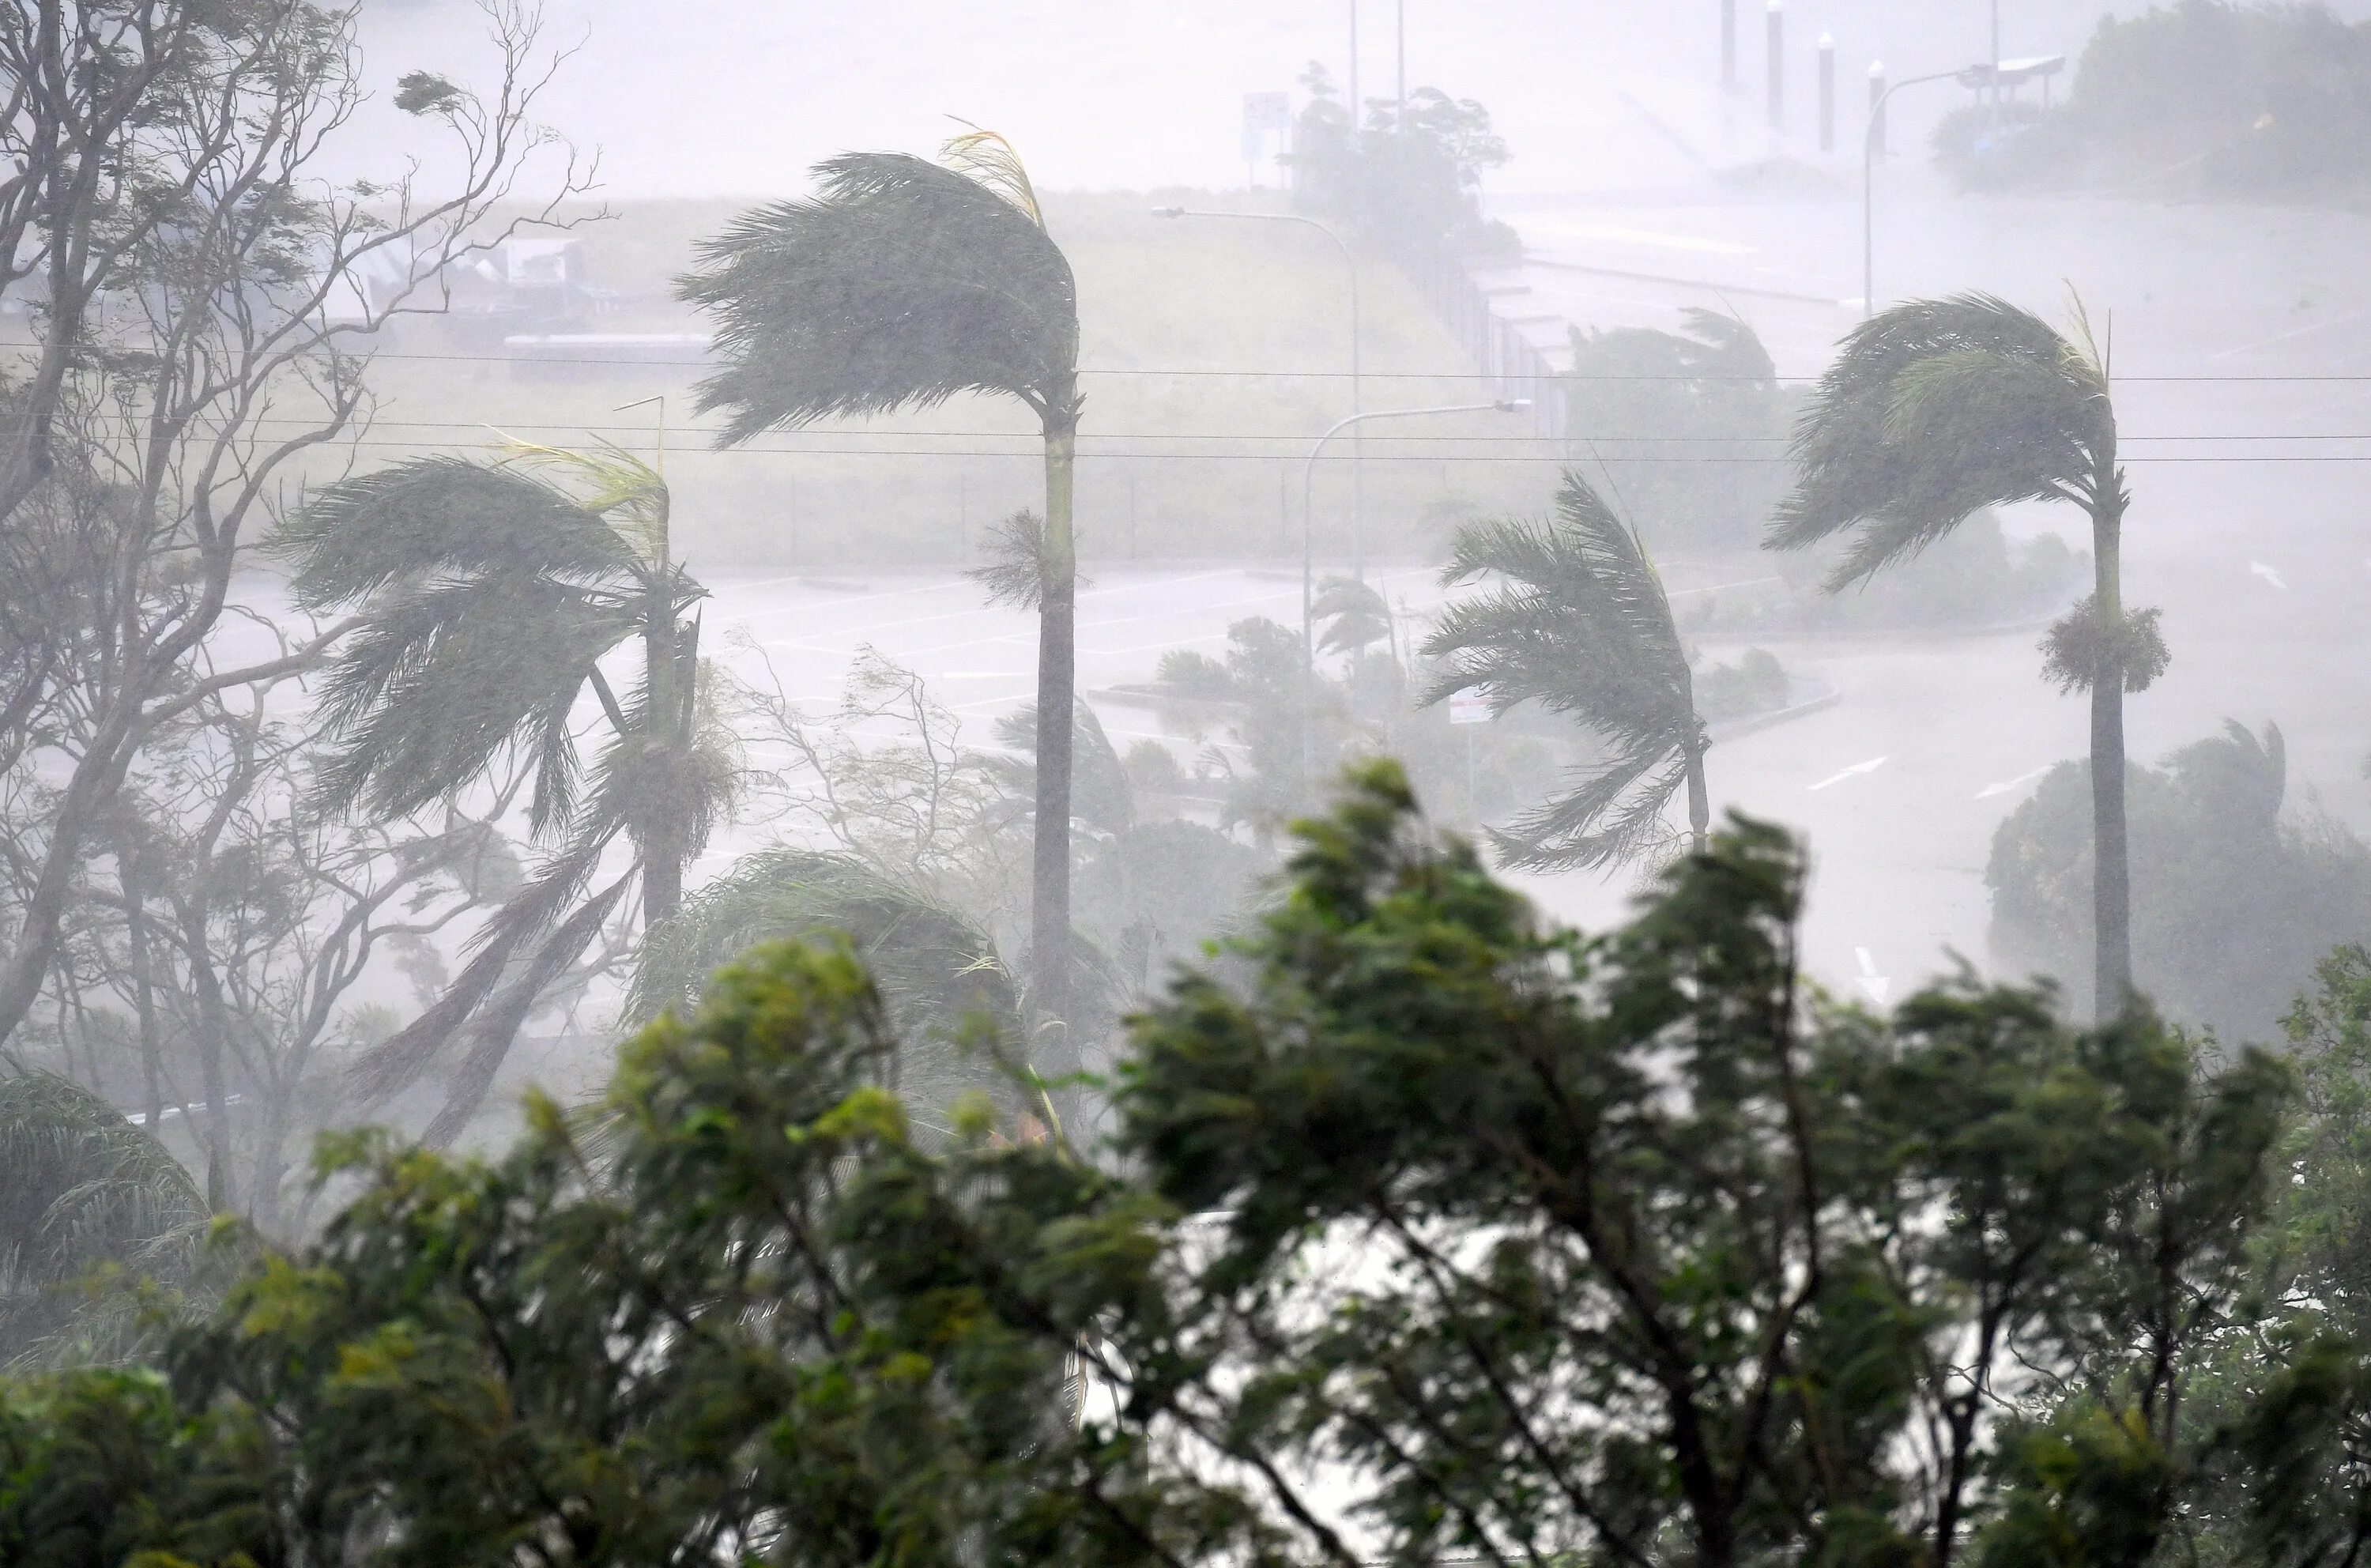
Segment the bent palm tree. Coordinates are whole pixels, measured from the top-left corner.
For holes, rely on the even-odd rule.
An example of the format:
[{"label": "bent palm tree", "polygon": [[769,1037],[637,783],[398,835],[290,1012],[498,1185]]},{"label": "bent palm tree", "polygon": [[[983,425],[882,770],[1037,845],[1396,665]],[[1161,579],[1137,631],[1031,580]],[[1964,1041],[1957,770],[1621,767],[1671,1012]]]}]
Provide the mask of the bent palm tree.
[{"label": "bent palm tree", "polygon": [[[702,845],[733,780],[728,744],[703,714],[697,619],[685,615],[705,592],[668,559],[668,490],[654,470],[614,448],[588,455],[519,445],[500,464],[428,457],[330,486],[292,522],[280,545],[298,560],[295,594],[306,608],[356,605],[362,623],[330,670],[319,697],[330,744],[319,780],[326,805],[387,818],[408,814],[522,761],[531,769],[530,830],[549,850],[536,876],[489,921],[472,962],[442,998],[359,1065],[364,1092],[380,1098],[412,1082],[457,1032],[468,1027],[477,1043],[430,1136],[447,1136],[467,1120],[538,995],[581,955],[638,877],[646,921],[663,921],[680,902],[683,869]],[[609,736],[589,777],[579,755],[573,712],[587,687],[596,697]],[[599,667],[605,655],[630,645],[641,651],[639,685],[620,696]],[[624,875],[591,893],[606,851],[622,835],[633,845],[634,861]]]},{"label": "bent palm tree", "polygon": [[1853,537],[1828,584],[1833,593],[1936,542],[1980,510],[2016,502],[2061,500],[2081,507],[2092,524],[2096,592],[2053,628],[2044,644],[2046,676],[2065,691],[2089,692],[2096,1009],[2102,1020],[2121,1015],[2131,1001],[2130,902],[2122,697],[2147,688],[2169,661],[2154,609],[2125,611],[2121,594],[2121,527],[2128,505],[2107,360],[2078,314],[2078,343],[1999,298],[1972,294],[1905,304],[1869,319],[1849,336],[1801,420],[1793,449],[1799,480],[1776,515],[1767,542],[1775,548],[1799,548],[1846,532]]},{"label": "bent palm tree", "polygon": [[[702,386],[702,409],[729,411],[725,444],[827,417],[878,414],[940,404],[963,392],[1012,396],[1038,416],[1044,437],[1046,491],[1037,704],[1041,711],[1069,712],[1075,690],[1075,553],[1072,511],[1079,340],[1076,285],[1067,259],[1049,236],[1025,170],[1001,137],[977,132],[948,143],[946,166],[898,154],[849,155],[819,164],[816,198],[751,211],[702,249],[703,269],[683,282],[682,296],[715,314],[723,368]],[[1051,1019],[1065,1018],[1070,934],[1070,731],[1056,724],[1039,733],[1032,911],[1032,963],[1038,1004]]]},{"label": "bent palm tree", "polygon": [[1665,810],[1684,785],[1694,849],[1705,849],[1710,808],[1703,764],[1709,738],[1695,706],[1690,665],[1661,583],[1638,540],[1579,474],[1567,471],[1549,521],[1499,520],[1461,528],[1443,582],[1448,586],[1491,575],[1507,580],[1498,590],[1456,603],[1444,613],[1423,651],[1449,666],[1428,689],[1428,702],[1478,689],[1499,712],[1527,699],[1572,716],[1606,744],[1611,755],[1579,776],[1576,787],[1490,835],[1508,864],[1531,870],[1598,869],[1659,850],[1671,842]]}]

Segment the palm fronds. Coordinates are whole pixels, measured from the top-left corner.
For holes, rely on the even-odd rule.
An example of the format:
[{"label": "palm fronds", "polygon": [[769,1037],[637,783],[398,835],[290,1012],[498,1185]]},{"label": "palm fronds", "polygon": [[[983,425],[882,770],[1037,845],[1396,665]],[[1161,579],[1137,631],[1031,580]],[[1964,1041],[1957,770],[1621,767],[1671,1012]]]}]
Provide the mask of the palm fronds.
[{"label": "palm fronds", "polygon": [[1355,652],[1391,637],[1391,611],[1383,596],[1376,588],[1354,577],[1332,576],[1320,582],[1312,604],[1312,619],[1325,628],[1318,640],[1318,650],[1326,652]]},{"label": "palm fronds", "polygon": [[2104,368],[2095,352],[2066,339],[2038,317],[1991,295],[1965,294],[1944,300],[1914,302],[1877,316],[1852,332],[1798,423],[1793,451],[1799,479],[1774,520],[1768,541],[1775,548],[1799,548],[1845,532],[1854,536],[1829,585],[1846,586],[1933,543],[1983,507],[2058,498],[2088,504],[2099,500],[2099,455],[2113,447],[2114,421]]},{"label": "palm fronds", "polygon": [[75,1293],[94,1273],[114,1265],[172,1287],[191,1278],[210,1217],[204,1198],[191,1176],[163,1147],[100,1098],[61,1078],[40,1072],[0,1078],[0,1364],[40,1355],[59,1343],[92,1338]]},{"label": "palm fronds", "polygon": [[1632,533],[1579,475],[1567,472],[1550,520],[1506,519],[1461,529],[1443,580],[1448,585],[1495,577],[1497,588],[1451,605],[1439,620],[1424,651],[1445,666],[1426,695],[1433,702],[1463,690],[1480,691],[1500,713],[1522,701],[1573,717],[1604,746],[1608,759],[1576,775],[1571,790],[1491,836],[1509,863],[1531,869],[1602,868],[1639,855],[1670,836],[1661,816],[1705,744],[1686,658],[1660,579]]},{"label": "palm fronds", "polygon": [[726,445],[818,419],[931,407],[965,391],[1002,392],[1027,402],[1042,415],[1070,411],[1079,340],[1076,286],[1068,262],[1028,205],[1016,204],[1012,184],[992,171],[1000,156],[985,141],[971,143],[962,170],[904,154],[849,154],[816,166],[821,189],[813,200],[776,203],[747,213],[700,250],[701,268],[680,282],[681,296],[714,316],[722,369],[700,386],[700,409],[727,413]]}]

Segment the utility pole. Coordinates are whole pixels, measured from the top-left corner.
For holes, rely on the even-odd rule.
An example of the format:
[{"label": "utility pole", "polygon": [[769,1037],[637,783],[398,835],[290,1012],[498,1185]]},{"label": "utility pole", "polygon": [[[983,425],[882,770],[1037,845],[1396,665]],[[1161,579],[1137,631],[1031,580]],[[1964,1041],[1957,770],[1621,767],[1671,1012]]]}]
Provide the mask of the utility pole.
[{"label": "utility pole", "polygon": [[1734,96],[1739,88],[1739,40],[1738,0],[1720,0],[1721,55],[1721,86],[1725,96]]},{"label": "utility pole", "polygon": [[1783,0],[1768,0],[1766,12],[1767,102],[1769,125],[1774,132],[1782,130],[1784,125],[1784,91],[1785,82]]}]

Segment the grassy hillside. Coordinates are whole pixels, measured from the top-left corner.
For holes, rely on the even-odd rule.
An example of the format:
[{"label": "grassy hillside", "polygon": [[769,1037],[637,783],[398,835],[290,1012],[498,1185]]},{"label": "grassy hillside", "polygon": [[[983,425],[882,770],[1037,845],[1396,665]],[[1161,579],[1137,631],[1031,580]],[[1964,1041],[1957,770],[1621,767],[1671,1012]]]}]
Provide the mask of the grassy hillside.
[{"label": "grassy hillside", "polygon": [[[1317,235],[1288,225],[1151,217],[1155,199],[1134,194],[1053,197],[1048,216],[1081,280],[1088,407],[1081,440],[1079,514],[1087,560],[1297,557],[1301,462],[1313,436],[1349,409],[1343,266]],[[656,410],[615,411],[638,398],[665,395],[678,534],[695,565],[711,571],[939,564],[969,559],[989,523],[1041,495],[1035,423],[1018,406],[971,398],[901,419],[827,425],[763,440],[755,450],[711,452],[690,407],[696,368],[666,365],[521,366],[503,362],[498,338],[457,320],[419,323],[392,346],[373,380],[384,401],[366,460],[488,441],[488,426],[541,442],[582,443],[600,434],[647,450]],[[1543,505],[1553,478],[1545,445],[1519,440],[1520,421],[1487,414],[1424,419],[1368,436],[1368,536],[1378,558],[1428,557],[1448,525],[1478,510]],[[691,263],[697,239],[723,226],[740,202],[633,202],[581,229],[593,281],[617,294],[607,329],[692,332],[701,324],[671,300],[668,281]],[[1363,270],[1368,409],[1481,401],[1471,365],[1399,274],[1380,261]],[[1347,555],[1347,465],[1328,462],[1318,469],[1315,513],[1320,555]],[[1157,200],[1214,206],[1243,199],[1169,192]]]}]

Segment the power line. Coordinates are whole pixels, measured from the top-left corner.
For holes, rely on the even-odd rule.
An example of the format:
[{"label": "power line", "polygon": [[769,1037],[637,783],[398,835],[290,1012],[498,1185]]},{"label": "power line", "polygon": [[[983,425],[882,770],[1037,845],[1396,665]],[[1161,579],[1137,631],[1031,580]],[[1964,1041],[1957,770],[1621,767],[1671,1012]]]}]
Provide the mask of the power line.
[{"label": "power line", "polygon": [[[651,424],[589,424],[499,420],[451,421],[370,419],[363,427],[367,430],[467,431],[488,436],[520,431],[650,436]],[[1027,444],[1024,448],[999,455],[1037,455],[1040,438],[1036,433],[936,429],[808,429],[795,432],[827,440],[943,439],[1004,440]],[[2121,443],[2371,443],[2371,432],[2272,432],[2122,433]],[[1080,441],[1153,441],[1310,444],[1313,432],[1115,431],[1081,431]],[[1596,445],[1789,445],[1793,438],[1784,435],[1705,435],[1633,436],[1590,434],[1585,439]],[[1421,445],[1455,444],[1555,444],[1567,440],[1567,436],[1443,433],[1371,434],[1371,442]],[[252,417],[243,426],[316,429],[321,421],[291,415]],[[830,449],[743,446],[678,448],[683,455],[709,451],[769,451],[808,454]],[[146,422],[138,416],[98,415],[92,418],[145,432]],[[723,427],[682,426],[670,429],[670,434],[693,436],[723,434]],[[1140,454],[1144,455],[1197,456],[1201,454]],[[381,442],[376,445],[407,445],[411,443]]]},{"label": "power line", "polygon": [[[376,361],[440,363],[488,363],[562,370],[574,366],[713,370],[718,360],[590,357],[542,357],[500,354],[420,353],[388,351],[354,352],[350,358]],[[1086,375],[1189,378],[1348,380],[1352,374],[1346,369],[1255,369],[1247,368],[1081,366],[1078,375]],[[1551,371],[1536,378],[1559,383],[1632,383],[1700,385],[1811,385],[1822,379],[1817,375],[1771,376],[1579,373]],[[2116,385],[2211,384],[2371,384],[2371,374],[2202,374],[2115,375]],[[1478,371],[1361,371],[1362,380],[1475,381],[1507,382],[1534,378]]]}]

